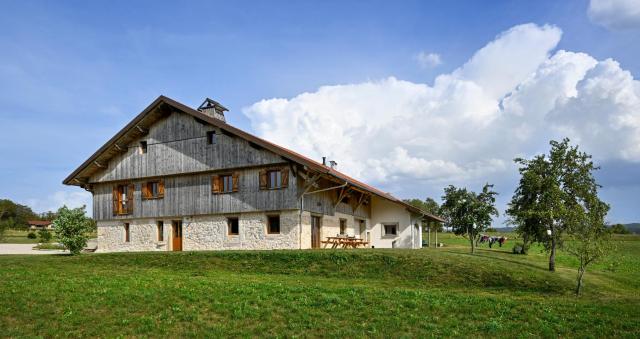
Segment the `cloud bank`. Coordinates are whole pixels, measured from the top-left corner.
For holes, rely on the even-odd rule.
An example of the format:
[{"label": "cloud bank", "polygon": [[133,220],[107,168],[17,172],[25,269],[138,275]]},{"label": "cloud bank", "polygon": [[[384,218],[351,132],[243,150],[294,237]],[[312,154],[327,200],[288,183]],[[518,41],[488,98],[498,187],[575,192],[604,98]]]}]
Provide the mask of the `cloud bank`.
[{"label": "cloud bank", "polygon": [[466,63],[450,73],[438,76],[432,85],[401,80],[394,77],[354,84],[323,86],[314,92],[301,94],[292,98],[275,98],[260,101],[244,109],[255,131],[262,137],[318,159],[325,155],[337,161],[341,170],[367,182],[388,184],[418,181],[435,184],[444,184],[487,180],[515,172],[512,159],[517,156],[546,152],[549,140],[567,136],[599,160],[621,160],[627,162],[640,162],[640,82],[613,60],[597,60],[587,54],[560,50],[554,51],[563,34],[557,26],[525,24],[506,30],[474,54]]},{"label": "cloud bank", "polygon": [[588,9],[588,17],[595,23],[605,27],[611,30],[640,29],[640,0],[591,0]]}]

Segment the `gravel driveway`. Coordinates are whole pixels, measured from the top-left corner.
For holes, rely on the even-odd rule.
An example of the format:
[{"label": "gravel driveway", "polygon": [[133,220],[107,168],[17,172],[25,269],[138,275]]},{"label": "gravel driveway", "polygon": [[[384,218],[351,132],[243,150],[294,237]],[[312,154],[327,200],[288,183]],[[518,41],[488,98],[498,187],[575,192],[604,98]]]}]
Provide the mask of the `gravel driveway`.
[{"label": "gravel driveway", "polygon": [[37,244],[8,244],[0,243],[0,255],[15,254],[34,254],[38,255],[55,254],[65,253],[67,251],[59,250],[35,250],[31,249]]}]

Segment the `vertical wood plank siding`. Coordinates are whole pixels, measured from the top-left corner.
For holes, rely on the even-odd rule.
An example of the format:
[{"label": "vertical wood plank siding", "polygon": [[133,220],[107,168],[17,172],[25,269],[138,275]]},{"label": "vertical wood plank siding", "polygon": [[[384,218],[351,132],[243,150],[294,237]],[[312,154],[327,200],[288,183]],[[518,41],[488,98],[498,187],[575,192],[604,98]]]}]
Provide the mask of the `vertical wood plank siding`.
[{"label": "vertical wood plank siding", "polygon": [[[252,147],[249,142],[243,139],[226,135],[217,131],[215,144],[208,145],[205,132],[215,130],[213,126],[202,124],[192,117],[183,113],[175,112],[151,127],[148,134],[136,141],[129,144],[127,151],[117,155],[110,160],[106,168],[92,176],[89,182],[93,183],[133,179],[144,177],[158,176],[251,166],[256,166],[284,162],[279,155],[264,150]],[[146,154],[139,154],[139,141],[147,141],[148,149]]]},{"label": "vertical wood plank siding", "polygon": [[273,190],[259,190],[258,182],[259,178],[259,168],[239,171],[239,191],[234,193],[212,194],[211,189],[211,174],[198,174],[168,177],[164,178],[165,193],[163,199],[141,199],[141,186],[144,181],[134,181],[136,188],[134,198],[134,213],[130,215],[113,217],[112,210],[112,183],[96,184],[94,191],[94,219],[99,220],[166,217],[181,216],[188,216],[223,213],[238,213],[242,212],[297,209],[299,204],[295,184],[291,181],[288,188]]},{"label": "vertical wood plank siding", "polygon": [[352,215],[363,218],[370,218],[370,205],[361,205],[354,214],[352,210],[353,208],[350,204],[340,203],[334,208],[336,197],[336,191],[326,191],[304,196],[304,210],[309,212],[327,215],[333,215],[337,212]]}]

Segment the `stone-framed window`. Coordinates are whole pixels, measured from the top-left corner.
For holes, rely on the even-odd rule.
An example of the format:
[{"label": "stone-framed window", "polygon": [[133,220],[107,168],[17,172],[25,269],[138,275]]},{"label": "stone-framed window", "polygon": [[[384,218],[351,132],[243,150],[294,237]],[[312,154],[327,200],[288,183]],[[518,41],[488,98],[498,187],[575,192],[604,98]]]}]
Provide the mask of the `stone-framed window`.
[{"label": "stone-framed window", "polygon": [[128,223],[124,223],[124,241],[128,243],[129,241],[130,243],[130,224]]},{"label": "stone-framed window", "polygon": [[340,221],[340,235],[346,235],[347,233],[347,220],[341,218]]},{"label": "stone-framed window", "polygon": [[164,225],[163,221],[157,221],[157,241],[160,242],[164,241]]},{"label": "stone-framed window", "polygon": [[237,217],[228,217],[227,220],[228,235],[233,236],[239,235],[239,218]]},{"label": "stone-framed window", "polygon": [[267,218],[267,233],[270,234],[280,234],[281,230],[280,219],[280,215],[268,215]]}]

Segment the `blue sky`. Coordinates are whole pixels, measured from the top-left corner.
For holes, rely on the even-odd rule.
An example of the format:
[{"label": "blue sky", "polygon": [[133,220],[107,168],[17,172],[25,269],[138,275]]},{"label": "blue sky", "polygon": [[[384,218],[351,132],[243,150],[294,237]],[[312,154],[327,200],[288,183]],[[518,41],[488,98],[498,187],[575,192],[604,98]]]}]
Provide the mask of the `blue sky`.
[{"label": "blue sky", "polygon": [[[0,197],[31,205],[38,211],[55,208],[62,203],[77,204],[89,201],[85,192],[78,188],[63,186],[60,181],[161,93],[195,107],[206,97],[212,97],[231,109],[227,121],[243,129],[274,140],[264,127],[269,124],[274,132],[285,125],[271,126],[265,119],[283,119],[298,114],[295,107],[307,107],[316,101],[297,100],[302,92],[321,97],[321,86],[333,86],[334,92],[345,93],[369,84],[387,94],[384,86],[390,85],[389,96],[405,97],[408,91],[436,88],[437,76],[453,75],[492,41],[500,45],[502,35],[514,34],[514,45],[539,33],[549,35],[539,40],[550,45],[542,53],[550,57],[561,50],[586,53],[593,63],[572,55],[569,63],[586,63],[585,70],[609,58],[618,63],[619,72],[631,74],[631,95],[640,91],[633,77],[640,73],[640,32],[634,18],[625,17],[624,6],[639,5],[632,0],[616,0],[623,6],[589,15],[589,1],[413,1],[314,1],[229,2],[93,1],[6,1],[0,14]],[[495,140],[479,136],[476,143],[485,145],[483,158],[496,158],[489,164],[439,154],[419,145],[441,143],[466,144],[440,135],[436,141],[428,126],[422,130],[423,139],[395,137],[383,142],[386,146],[357,147],[327,155],[336,157],[343,169],[401,197],[439,196],[447,182],[479,189],[483,181],[495,182],[502,207],[512,194],[517,175],[505,159],[544,151],[549,134],[533,131],[527,143],[509,153],[494,156]],[[633,142],[640,140],[640,126],[634,128],[636,100],[632,97],[624,106],[613,100],[610,108],[633,121],[624,129],[592,135],[564,120],[583,121],[568,109],[555,109],[543,120],[572,131],[603,168],[598,175],[603,186],[603,197],[613,205],[610,221],[639,222],[640,158],[634,153]],[[378,102],[379,96],[367,97],[371,92],[355,90],[351,96],[334,100],[344,105],[330,108],[331,112],[309,108],[304,121],[326,116],[339,126],[341,116],[351,119],[368,116],[363,102]],[[331,142],[316,136],[307,137],[305,128],[297,130],[309,142],[297,149],[294,141],[273,140],[316,157],[325,154]],[[376,159],[387,158],[418,164],[443,174],[435,176],[418,169],[381,167],[373,174],[353,163],[376,167]],[[617,132],[629,135],[617,155],[615,142],[597,138]],[[440,63],[419,63],[419,54],[438,54]],[[518,68],[532,67],[532,74],[541,74],[540,65],[550,61],[539,59]],[[523,75],[508,92],[515,93],[529,79]],[[600,105],[581,97],[577,107]],[[272,98],[283,98],[283,109],[274,109]],[[447,175],[447,168],[459,169],[459,175]],[[519,46],[506,45],[506,56]],[[584,120],[600,121],[598,116],[587,115]],[[512,27],[533,23],[514,33]],[[351,106],[338,116],[329,114]],[[502,107],[505,94],[496,99]],[[468,70],[465,81],[474,81]],[[395,106],[388,111],[402,115]],[[418,108],[413,118],[426,111]],[[535,43],[521,50],[536,49]],[[476,75],[491,68],[476,69]],[[503,133],[494,127],[493,136]],[[348,134],[360,129],[342,131]]]}]

